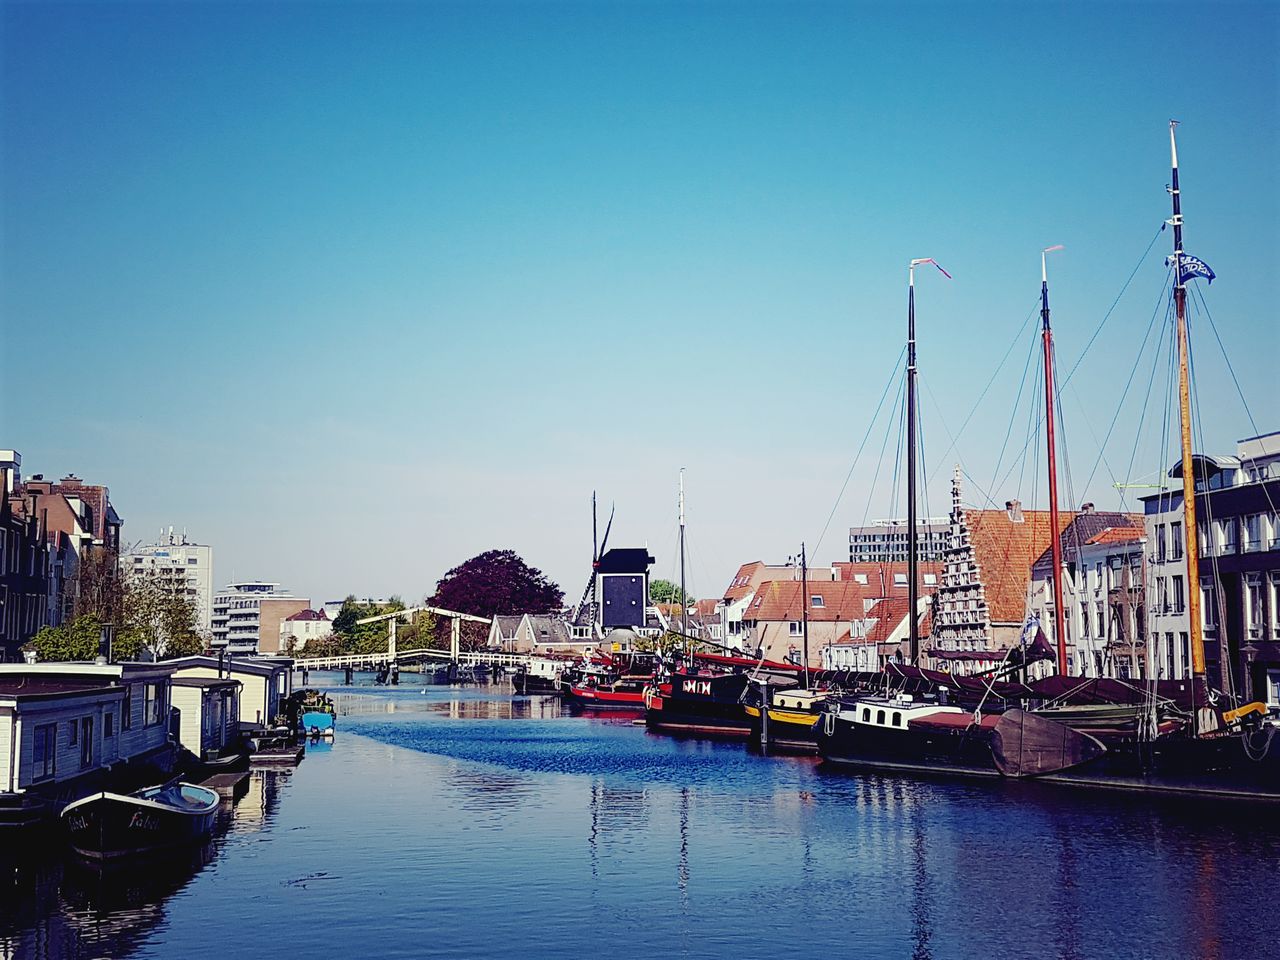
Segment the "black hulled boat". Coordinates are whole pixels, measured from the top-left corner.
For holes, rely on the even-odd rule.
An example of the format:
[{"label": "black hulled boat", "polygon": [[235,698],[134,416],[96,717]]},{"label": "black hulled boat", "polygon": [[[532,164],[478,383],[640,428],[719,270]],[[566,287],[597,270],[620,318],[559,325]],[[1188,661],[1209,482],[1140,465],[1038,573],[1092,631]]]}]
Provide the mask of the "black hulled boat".
[{"label": "black hulled boat", "polygon": [[220,800],[216,792],[187,782],[151,787],[131,794],[97,793],[74,802],[64,808],[61,815],[73,849],[83,856],[93,859],[109,860],[195,842],[206,838],[212,833]]}]

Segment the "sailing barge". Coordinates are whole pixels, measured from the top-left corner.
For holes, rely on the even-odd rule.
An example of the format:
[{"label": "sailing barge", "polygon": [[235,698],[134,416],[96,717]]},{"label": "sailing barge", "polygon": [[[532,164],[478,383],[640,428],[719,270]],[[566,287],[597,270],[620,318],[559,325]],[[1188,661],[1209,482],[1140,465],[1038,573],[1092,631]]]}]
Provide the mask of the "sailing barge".
[{"label": "sailing barge", "polygon": [[[1206,675],[1201,605],[1194,470],[1183,471],[1191,492],[1183,496],[1186,572],[1192,675],[1187,682],[1102,681],[1068,677],[1060,537],[1051,536],[1053,608],[1058,675],[1032,685],[1001,683],[1001,678],[1023,670],[1026,663],[1010,663],[977,691],[952,677],[917,670],[909,691],[886,672],[883,691],[832,699],[815,729],[819,752],[832,766],[987,777],[1028,778],[1082,786],[1280,800],[1280,748],[1272,749],[1276,727],[1263,722],[1266,707],[1260,703],[1234,705],[1227,695],[1209,690]],[[1193,464],[1186,283],[1195,276],[1213,276],[1201,262],[1184,254],[1175,126],[1171,121],[1173,265],[1177,349],[1181,464]],[[907,418],[910,610],[916,610],[916,441],[914,267],[933,260],[911,261],[908,306]],[[1059,531],[1054,426],[1053,346],[1044,255],[1057,247],[1042,252],[1042,308],[1046,433],[1051,530]],[[917,617],[908,616],[911,663],[918,662],[919,642]],[[954,693],[980,693],[977,702],[961,706],[949,701]]]}]

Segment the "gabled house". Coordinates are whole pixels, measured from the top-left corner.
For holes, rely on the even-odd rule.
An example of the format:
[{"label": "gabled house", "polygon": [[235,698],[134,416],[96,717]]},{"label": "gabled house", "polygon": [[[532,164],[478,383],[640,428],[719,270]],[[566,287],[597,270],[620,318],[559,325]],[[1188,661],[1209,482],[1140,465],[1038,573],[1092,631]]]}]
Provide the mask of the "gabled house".
[{"label": "gabled house", "polygon": [[1004,510],[966,510],[961,503],[960,475],[958,469],[952,484],[951,530],[944,558],[942,582],[934,596],[932,616],[932,648],[926,666],[968,674],[980,670],[975,664],[999,662],[1010,648],[1019,643],[1030,610],[1031,567],[1077,515],[1072,511],[1060,511],[1058,530],[1052,530],[1048,511],[1024,510],[1019,500],[1008,501]]},{"label": "gabled house", "polygon": [[523,615],[494,615],[491,620],[489,635],[486,642],[486,647],[491,650],[509,653],[516,652],[516,635],[523,619]]},{"label": "gabled house", "polygon": [[[907,662],[909,655],[909,621],[907,615],[909,600],[904,597],[891,597],[870,601],[862,618],[853,620],[849,629],[834,644],[822,650],[822,665],[824,669],[849,670],[867,672],[878,671],[891,662]],[[922,595],[917,606],[917,625],[919,641],[922,649],[929,638],[932,602],[929,596]]]},{"label": "gabled house", "polygon": [[[1067,647],[1068,675],[1142,677],[1141,666],[1133,640],[1141,619],[1142,544],[1144,540],[1141,514],[1096,512],[1091,504],[1085,504],[1063,531],[1059,539],[1063,567],[1062,580],[1064,630]],[[1050,644],[1056,648],[1052,579],[1052,550],[1047,547],[1031,568],[1031,610]],[[1110,647],[1110,639],[1123,644],[1124,649]],[[1137,591],[1137,595],[1129,595],[1125,606],[1125,591]]]},{"label": "gabled house", "polygon": [[816,668],[821,665],[821,649],[837,642],[853,621],[862,619],[867,609],[868,592],[862,585],[850,582],[818,581],[805,584],[799,580],[775,580],[761,583],[754,591],[742,614],[742,634],[745,650],[772,660],[791,660],[798,663],[803,661],[804,622],[807,609],[809,665]]}]

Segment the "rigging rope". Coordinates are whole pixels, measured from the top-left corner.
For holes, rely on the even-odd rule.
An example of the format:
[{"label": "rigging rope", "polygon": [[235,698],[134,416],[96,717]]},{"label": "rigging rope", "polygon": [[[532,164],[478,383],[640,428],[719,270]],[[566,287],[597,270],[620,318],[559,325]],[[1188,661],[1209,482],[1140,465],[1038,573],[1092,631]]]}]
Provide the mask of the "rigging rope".
[{"label": "rigging rope", "polygon": [[898,375],[903,357],[907,348],[904,344],[893,366],[890,376],[881,395],[877,406],[840,489],[822,530],[813,547],[815,555],[820,547],[829,529],[831,523],[850,482],[851,478],[873,429],[890,388]]}]

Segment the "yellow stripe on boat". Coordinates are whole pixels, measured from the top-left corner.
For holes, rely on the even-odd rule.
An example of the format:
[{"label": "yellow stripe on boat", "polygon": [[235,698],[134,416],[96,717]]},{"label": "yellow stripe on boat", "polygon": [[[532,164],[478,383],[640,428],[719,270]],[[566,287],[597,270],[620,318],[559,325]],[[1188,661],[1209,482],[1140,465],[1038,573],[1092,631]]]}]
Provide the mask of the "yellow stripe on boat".
[{"label": "yellow stripe on boat", "polygon": [[1224,712],[1223,717],[1226,722],[1230,723],[1255,713],[1265,715],[1267,711],[1266,705],[1261,702],[1253,702],[1240,707],[1234,710]]},{"label": "yellow stripe on boat", "polygon": [[819,720],[819,715],[803,712],[770,709],[769,714],[770,721],[788,723],[807,727],[811,727]]}]

